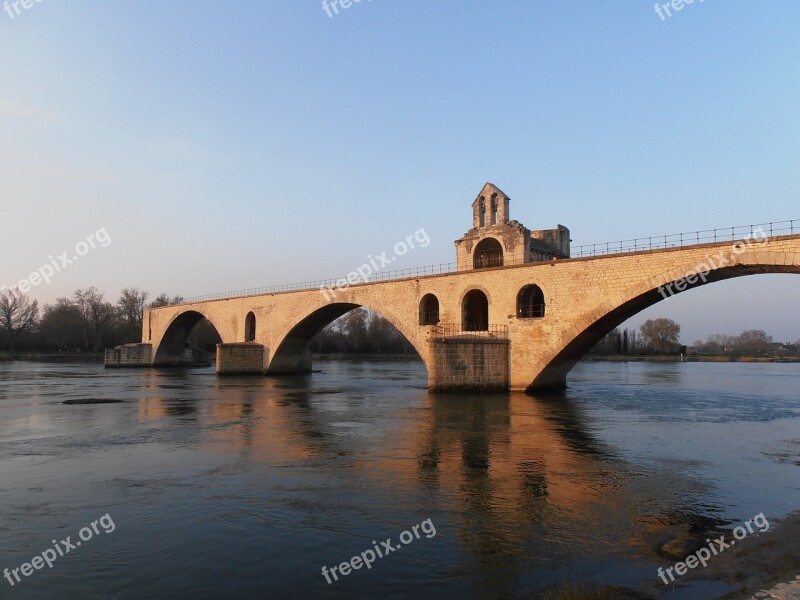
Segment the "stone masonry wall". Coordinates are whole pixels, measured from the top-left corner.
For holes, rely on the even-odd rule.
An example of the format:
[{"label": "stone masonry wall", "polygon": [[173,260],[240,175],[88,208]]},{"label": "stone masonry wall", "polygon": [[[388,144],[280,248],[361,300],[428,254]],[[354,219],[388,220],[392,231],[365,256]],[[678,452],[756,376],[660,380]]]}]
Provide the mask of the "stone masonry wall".
[{"label": "stone masonry wall", "polygon": [[430,343],[431,368],[429,370],[429,386],[432,391],[462,390],[507,390],[509,385],[509,340],[493,339],[468,339],[456,337],[434,338]]},{"label": "stone masonry wall", "polygon": [[105,350],[105,366],[109,368],[118,367],[148,367],[152,365],[152,352],[153,348],[152,344],[146,343],[140,344],[128,344],[111,348]]},{"label": "stone masonry wall", "polygon": [[252,343],[234,343],[224,344],[217,344],[216,357],[216,372],[221,375],[238,374],[261,374],[264,370],[264,361],[265,349],[263,345]]}]

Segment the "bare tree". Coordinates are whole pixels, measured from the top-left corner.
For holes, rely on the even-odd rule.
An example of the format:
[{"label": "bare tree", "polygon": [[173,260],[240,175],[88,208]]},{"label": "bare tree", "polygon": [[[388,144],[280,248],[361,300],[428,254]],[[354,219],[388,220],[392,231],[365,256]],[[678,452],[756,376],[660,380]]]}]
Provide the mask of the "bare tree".
[{"label": "bare tree", "polygon": [[410,344],[404,336],[386,319],[379,314],[373,313],[368,325],[368,339],[374,353],[408,353]]},{"label": "bare tree", "polygon": [[737,338],[737,345],[740,352],[747,355],[754,355],[765,354],[769,352],[773,344],[773,338],[769,336],[762,330],[748,330],[742,332]]},{"label": "bare tree", "polygon": [[9,350],[13,352],[16,340],[23,334],[33,330],[38,316],[38,301],[30,299],[17,289],[3,291],[0,295],[0,327],[5,332],[8,342]]},{"label": "bare tree", "polygon": [[57,299],[55,305],[45,305],[39,329],[46,344],[55,346],[60,350],[70,350],[78,348],[82,345],[83,333],[83,321],[81,312],[71,300],[62,297]]},{"label": "bare tree", "polygon": [[103,340],[110,332],[113,327],[115,314],[114,307],[109,303],[104,301],[103,296],[94,286],[83,290],[79,289],[74,292],[74,301],[82,316],[85,348],[97,351],[103,344]]},{"label": "bare tree", "polygon": [[680,325],[671,319],[663,318],[647,320],[640,328],[641,335],[648,344],[658,352],[662,353],[666,353],[673,350],[678,343],[680,332]]},{"label": "bare tree", "polygon": [[342,319],[341,330],[347,335],[349,343],[352,345],[354,352],[363,351],[368,344],[367,331],[367,319],[368,315],[366,310],[362,308],[358,308],[346,314]]},{"label": "bare tree", "polygon": [[162,293],[154,299],[155,300],[149,304],[150,308],[158,308],[167,306],[175,304],[181,304],[185,299],[181,296],[177,295],[171,298],[166,294]]},{"label": "bare tree", "polygon": [[123,338],[126,342],[138,340],[141,336],[144,310],[148,296],[147,292],[141,291],[137,288],[127,288],[122,290],[121,294],[116,306],[117,315],[120,321],[120,327]]},{"label": "bare tree", "polygon": [[602,355],[618,355],[623,353],[623,336],[619,329],[615,328],[605,336],[591,349],[590,353]]}]

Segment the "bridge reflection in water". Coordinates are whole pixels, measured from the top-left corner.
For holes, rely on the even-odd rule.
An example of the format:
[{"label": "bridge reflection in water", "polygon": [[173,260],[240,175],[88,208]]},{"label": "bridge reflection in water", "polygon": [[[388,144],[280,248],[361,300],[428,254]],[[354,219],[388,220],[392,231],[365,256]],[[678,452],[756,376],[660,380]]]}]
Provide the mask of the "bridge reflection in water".
[{"label": "bridge reflection in water", "polygon": [[[290,469],[298,478],[294,485],[282,488],[284,507],[299,511],[310,526],[330,527],[349,540],[352,515],[396,514],[406,512],[421,518],[430,517],[450,545],[449,552],[462,556],[452,564],[472,564],[470,573],[459,573],[486,591],[513,593],[522,580],[539,587],[550,576],[554,585],[565,577],[564,567],[586,569],[587,561],[613,578],[615,569],[650,568],[663,563],[653,544],[662,544],[670,527],[678,522],[711,530],[715,524],[695,514],[687,499],[675,500],[670,490],[697,485],[629,464],[596,437],[591,426],[568,394],[541,398],[518,394],[480,395],[427,395],[421,364],[412,363],[386,370],[387,380],[379,375],[385,364],[325,364],[326,377],[246,378],[212,379],[211,401],[174,402],[152,398],[140,401],[140,418],[147,421],[174,414],[197,422],[200,447],[236,463],[260,470],[272,481],[275,469]],[[392,534],[392,528],[383,524],[365,535]],[[382,401],[375,398],[377,385],[385,385]],[[353,553],[364,543],[357,540],[350,543]]]}]

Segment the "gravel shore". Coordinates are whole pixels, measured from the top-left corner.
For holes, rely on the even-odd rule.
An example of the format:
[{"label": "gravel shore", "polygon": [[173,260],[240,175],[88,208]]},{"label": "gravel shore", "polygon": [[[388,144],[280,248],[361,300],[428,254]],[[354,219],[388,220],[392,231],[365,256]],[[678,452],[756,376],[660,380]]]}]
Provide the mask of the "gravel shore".
[{"label": "gravel shore", "polygon": [[793,580],[785,583],[779,584],[770,590],[766,590],[759,592],[752,596],[751,600],[800,600],[800,575]]}]

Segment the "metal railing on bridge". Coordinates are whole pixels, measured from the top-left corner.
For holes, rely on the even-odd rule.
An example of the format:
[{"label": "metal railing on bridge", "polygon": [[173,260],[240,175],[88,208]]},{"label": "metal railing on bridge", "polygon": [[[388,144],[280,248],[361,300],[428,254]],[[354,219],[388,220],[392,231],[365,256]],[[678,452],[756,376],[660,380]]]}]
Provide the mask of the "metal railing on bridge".
[{"label": "metal railing on bridge", "polygon": [[729,241],[733,242],[762,236],[771,237],[786,235],[800,234],[800,220],[782,221],[715,229],[664,235],[602,243],[577,246],[571,249],[571,257],[575,258],[634,252],[648,251],[660,249],[690,246],[708,243],[724,242]]},{"label": "metal railing on bridge", "polygon": [[[732,242],[762,236],[771,237],[800,234],[800,219],[680,233],[576,246],[571,247],[571,258],[582,258],[692,246],[700,244],[730,241]],[[318,289],[323,290],[336,290],[347,278],[329,279],[277,285],[189,297],[175,304],[184,304],[249,296]],[[357,283],[370,283],[453,273],[457,271],[458,263],[452,262],[388,271],[378,271],[368,276],[367,280]],[[504,257],[500,268],[522,264],[533,264],[521,261],[515,261],[510,257]],[[471,269],[474,265],[470,262],[464,269]]]},{"label": "metal railing on bridge", "polygon": [[[348,285],[345,278],[319,280],[288,284],[283,284],[189,297],[176,304],[182,304],[268,294],[310,290],[338,290],[340,285]],[[424,266],[384,272],[376,272],[368,276],[367,281],[361,281],[354,285],[384,281],[451,273],[456,271],[456,263],[444,263]]]},{"label": "metal railing on bridge", "polygon": [[431,333],[436,337],[457,337],[466,339],[473,338],[485,338],[508,339],[509,335],[508,325],[481,324],[477,323],[472,324],[468,323],[464,326],[456,324],[446,324],[440,323],[431,327]]}]

